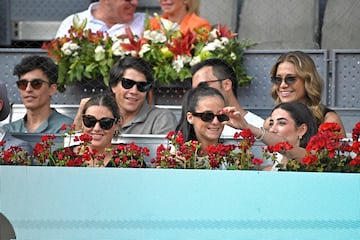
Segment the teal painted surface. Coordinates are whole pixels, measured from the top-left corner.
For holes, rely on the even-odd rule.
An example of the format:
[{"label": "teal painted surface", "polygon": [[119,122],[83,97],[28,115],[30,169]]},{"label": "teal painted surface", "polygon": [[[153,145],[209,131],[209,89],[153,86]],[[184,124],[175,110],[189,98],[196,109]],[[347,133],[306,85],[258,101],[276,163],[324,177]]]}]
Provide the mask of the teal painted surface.
[{"label": "teal painted surface", "polygon": [[360,174],[276,172],[199,170],[147,169],[115,169],[0,166],[0,210],[13,225],[18,239],[197,239],[360,239]]}]

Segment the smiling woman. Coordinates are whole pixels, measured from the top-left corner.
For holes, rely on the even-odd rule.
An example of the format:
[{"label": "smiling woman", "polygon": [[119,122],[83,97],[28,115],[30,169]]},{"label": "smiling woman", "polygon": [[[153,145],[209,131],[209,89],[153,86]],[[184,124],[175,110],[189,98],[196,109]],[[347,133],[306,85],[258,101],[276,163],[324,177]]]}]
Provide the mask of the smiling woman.
[{"label": "smiling woman", "polygon": [[[88,100],[84,106],[82,113],[82,126],[83,133],[87,134],[91,136],[91,141],[90,146],[86,150],[91,152],[94,154],[103,155],[102,163],[99,163],[100,159],[96,158],[91,159],[91,161],[87,163],[90,166],[107,166],[111,159],[111,152],[114,148],[111,142],[113,138],[117,133],[117,130],[121,123],[121,118],[119,109],[115,99],[113,95],[109,93],[109,94],[96,95]],[[84,153],[85,151],[80,150],[86,146],[79,145],[81,146],[75,148],[75,151],[79,153]]]},{"label": "smiling woman", "polygon": [[271,95],[277,104],[284,102],[300,102],[308,106],[312,111],[317,121],[318,127],[321,123],[328,122],[337,122],[341,127],[341,132],[345,138],[346,132],[339,115],[333,110],[324,105],[321,101],[323,88],[323,81],[317,70],[314,62],[309,55],[301,51],[292,51],[283,54],[279,57],[270,72],[271,76],[271,81],[273,84],[271,90]]}]

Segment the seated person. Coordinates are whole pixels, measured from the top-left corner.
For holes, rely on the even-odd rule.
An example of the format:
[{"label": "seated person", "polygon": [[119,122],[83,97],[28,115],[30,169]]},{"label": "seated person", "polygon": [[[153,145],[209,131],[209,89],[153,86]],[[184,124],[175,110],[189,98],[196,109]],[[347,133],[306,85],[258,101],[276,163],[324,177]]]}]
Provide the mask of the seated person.
[{"label": "seated person", "polygon": [[91,156],[105,156],[100,159],[96,157],[91,160],[87,161],[88,166],[95,167],[111,166],[112,151],[114,147],[112,144],[113,137],[118,134],[118,129],[121,123],[121,118],[119,109],[113,94],[109,93],[107,94],[99,94],[89,99],[84,106],[82,112],[82,132],[85,134],[89,134],[92,138],[90,146],[84,150],[82,145],[74,148],[74,152],[78,153],[84,151],[92,151],[96,150],[96,153],[92,152]]},{"label": "seated person", "polygon": [[[222,110],[225,106],[225,100],[221,92],[214,88],[203,86],[195,88],[188,91],[184,97],[182,104],[182,110],[181,117],[176,128],[176,132],[181,131],[185,141],[196,140],[201,144],[199,151],[205,153],[206,146],[213,145],[218,145],[224,126],[223,122],[228,120],[227,116],[221,113]],[[211,117],[206,118],[206,114]]]},{"label": "seated person", "polygon": [[[3,130],[0,126],[0,149],[2,149],[2,145],[4,146],[4,150],[6,150],[10,148],[11,147],[19,147],[23,150],[27,152],[28,152],[30,156],[32,153],[32,149],[31,145],[27,142],[20,139],[16,138],[9,133],[9,132],[4,129]],[[4,83],[0,81],[0,121],[1,121],[5,120],[8,116],[10,112],[10,107],[9,100],[7,95],[7,91],[6,87]]]},{"label": "seated person", "polygon": [[[244,118],[240,111],[235,107],[226,107],[223,112],[230,118],[226,123],[237,129],[249,129],[254,136],[255,136],[256,140],[261,141],[267,145],[274,145],[281,142],[288,142],[294,145],[292,149],[282,152],[283,155],[288,159],[294,159],[300,162],[306,154],[306,149],[299,144],[303,142],[299,140],[295,142],[296,138],[304,138],[304,142],[311,136],[316,133],[316,122],[312,114],[310,114],[309,110],[305,105],[305,108],[301,106],[292,107],[300,103],[292,103],[291,108],[287,105],[286,110],[293,113],[288,113],[287,118],[290,118],[290,114],[291,116],[291,120],[286,119],[282,119],[285,117],[277,117],[275,120],[275,113],[279,112],[275,111],[272,121],[273,126],[275,123],[284,124],[285,121],[292,121],[291,124],[293,129],[293,133],[291,138],[285,135],[286,131],[281,134],[274,130],[275,127],[270,131],[262,127],[257,127],[247,122]],[[296,110],[296,107],[298,107],[302,110]],[[279,108],[283,107],[281,105]]]},{"label": "seated person", "polygon": [[[283,137],[294,147],[300,147],[305,149],[311,137],[317,133],[317,127],[315,118],[312,113],[310,109],[305,105],[301,103],[297,102],[291,102],[289,103],[281,103],[274,108],[269,119],[269,132],[276,134]],[[286,165],[287,159],[284,155],[278,154],[277,161],[271,169],[276,170],[279,163]],[[264,170],[270,170],[268,168]]]},{"label": "seated person", "polygon": [[[264,125],[264,119],[249,111],[246,111],[241,105],[237,98],[238,84],[236,74],[232,67],[225,61],[221,59],[213,58],[215,59],[209,59],[202,61],[195,65],[191,68],[192,78],[192,87],[196,87],[200,84],[205,84],[211,87],[218,89],[222,93],[225,98],[226,102],[228,106],[233,106],[243,115],[247,122],[251,123],[255,126],[260,127]],[[235,129],[225,125],[223,136],[229,137],[233,137],[235,133],[239,131],[238,129]]]},{"label": "seated person", "polygon": [[[200,29],[202,28],[209,31],[211,28],[211,24],[207,20],[202,18],[198,16],[199,14],[199,0],[174,0],[170,2],[166,1],[159,1],[163,13],[160,17],[168,20],[172,22],[180,25],[180,30],[184,35],[188,30]],[[151,18],[150,21],[150,30],[157,30],[161,29],[161,24],[157,18]]]},{"label": "seated person", "polygon": [[85,29],[90,29],[94,32],[100,31],[108,33],[110,37],[124,35],[126,27],[130,27],[133,33],[139,36],[142,34],[144,28],[145,18],[145,13],[136,13],[136,8],[138,4],[138,1],[124,0],[111,1],[105,0],[98,0],[100,1],[90,4],[88,9],[82,12],[76,13],[71,15],[64,19],[56,33],[56,38],[64,36],[68,34],[68,31],[73,24],[73,19],[76,14],[79,18],[80,22],[81,22],[87,19],[87,23]]},{"label": "seated person", "polygon": [[16,84],[20,92],[21,99],[26,109],[26,113],[23,118],[4,125],[3,128],[9,132],[26,133],[64,133],[66,130],[62,128],[64,124],[73,124],[73,119],[56,111],[55,109],[50,107],[51,97],[56,93],[57,87],[58,70],[57,66],[51,58],[33,55],[34,56],[28,56],[23,58],[20,63],[15,66],[13,74],[18,76],[18,80]]},{"label": "seated person", "polygon": [[[168,110],[149,105],[146,100],[148,93],[152,86],[153,80],[153,70],[148,62],[141,58],[128,56],[116,62],[110,70],[110,77],[109,84],[112,91],[115,95],[122,117],[122,124],[120,130],[120,134],[166,134],[171,131],[174,131],[177,122],[175,114]],[[81,124],[81,114],[83,106],[87,99],[82,99],[79,109],[75,118],[75,126],[77,130]]]},{"label": "seated person", "polygon": [[323,80],[318,72],[315,64],[310,55],[301,51],[291,51],[283,54],[277,59],[270,72],[272,85],[271,90],[271,95],[277,105],[278,104],[284,102],[300,102],[308,106],[312,111],[317,121],[317,127],[322,123],[329,122],[337,122],[341,127],[341,132],[344,138],[346,135],[346,131],[340,116],[332,109],[329,108],[321,102],[323,89]]}]

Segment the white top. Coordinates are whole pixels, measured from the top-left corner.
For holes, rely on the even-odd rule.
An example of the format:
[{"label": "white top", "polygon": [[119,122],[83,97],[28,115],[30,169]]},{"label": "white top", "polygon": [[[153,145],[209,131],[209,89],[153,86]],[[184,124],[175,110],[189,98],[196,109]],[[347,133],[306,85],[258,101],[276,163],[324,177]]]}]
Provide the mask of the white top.
[{"label": "white top", "polygon": [[76,13],[69,16],[64,19],[61,24],[56,34],[56,38],[61,37],[68,35],[68,31],[73,24],[73,16],[78,15],[81,23],[87,17],[87,24],[85,29],[90,29],[94,32],[99,31],[107,32],[111,38],[113,36],[125,34],[126,27],[130,27],[130,28],[135,35],[141,36],[144,29],[145,17],[145,13],[134,13],[134,19],[131,23],[121,24],[116,24],[109,28],[107,26],[104,22],[95,18],[92,14],[92,10],[98,7],[99,1],[94,3],[90,4],[88,9],[82,12]]},{"label": "white top", "polygon": [[[264,119],[263,119],[259,116],[249,111],[248,111],[244,117],[247,122],[259,128],[263,126],[264,122]],[[228,137],[232,138],[236,132],[240,132],[241,130],[233,128],[227,125],[225,125],[222,133],[222,137]]]}]

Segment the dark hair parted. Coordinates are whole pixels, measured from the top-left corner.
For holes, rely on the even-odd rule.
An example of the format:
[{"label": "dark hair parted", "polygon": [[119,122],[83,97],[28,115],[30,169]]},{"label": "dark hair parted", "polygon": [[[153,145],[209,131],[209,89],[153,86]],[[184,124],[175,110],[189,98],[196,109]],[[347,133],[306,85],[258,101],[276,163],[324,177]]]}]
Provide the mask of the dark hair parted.
[{"label": "dark hair parted", "polygon": [[[291,51],[281,55],[277,60],[270,72],[270,76],[276,76],[278,67],[280,63],[288,62],[292,63],[295,67],[296,73],[298,77],[304,80],[305,88],[305,103],[312,111],[318,122],[318,123],[322,123],[324,119],[323,112],[324,107],[321,103],[321,99],[323,88],[323,81],[320,75],[317,70],[314,62],[311,57],[307,54],[301,51]],[[276,104],[280,104],[280,99],[276,92],[277,86],[273,85],[270,93]]]},{"label": "dark hair parted", "polygon": [[[190,69],[192,76],[199,70],[204,67],[212,67],[212,71],[214,75],[217,79],[230,79],[232,83],[232,89],[233,93],[237,98],[238,83],[236,74],[234,70],[225,60],[217,58],[210,58],[212,59],[207,59],[196,64]],[[210,80],[217,80],[215,79],[207,79]]]},{"label": "dark hair parted", "polygon": [[20,79],[20,76],[37,69],[41,70],[46,75],[49,80],[50,85],[51,84],[55,84],[57,83],[58,75],[58,68],[54,61],[50,58],[45,56],[31,55],[33,56],[29,56],[22,58],[22,60],[14,67],[13,74],[13,75],[17,75]]},{"label": "dark hair parted", "polygon": [[288,112],[293,120],[295,121],[297,127],[298,127],[302,124],[306,124],[307,128],[306,132],[302,137],[300,141],[300,147],[301,147],[305,148],[307,145],[311,137],[316,134],[318,129],[317,126],[316,120],[312,112],[305,104],[298,102],[289,102],[285,103],[281,103],[274,107],[272,111],[272,112],[277,109],[282,109]]},{"label": "dark hair parted", "polygon": [[209,87],[205,85],[201,85],[197,87],[188,90],[184,96],[182,103],[182,108],[181,117],[176,128],[176,132],[181,131],[183,134],[185,141],[193,140],[197,140],[193,125],[187,122],[187,112],[196,112],[196,109],[200,100],[205,97],[209,97],[216,96],[223,100],[225,104],[225,99],[221,92],[215,88]]},{"label": "dark hair parted", "polygon": [[144,58],[127,56],[119,60],[112,66],[110,70],[109,85],[113,87],[114,86],[116,86],[123,76],[126,69],[134,69],[144,74],[146,78],[147,82],[153,83],[154,79],[153,78],[153,70],[150,64],[145,60],[143,59]]},{"label": "dark hair parted", "polygon": [[92,97],[88,100],[84,106],[82,113],[83,114],[85,114],[88,108],[92,106],[103,106],[110,110],[116,119],[121,121],[121,117],[119,108],[116,101],[114,94],[109,92],[109,93],[102,94],[98,94]]}]

